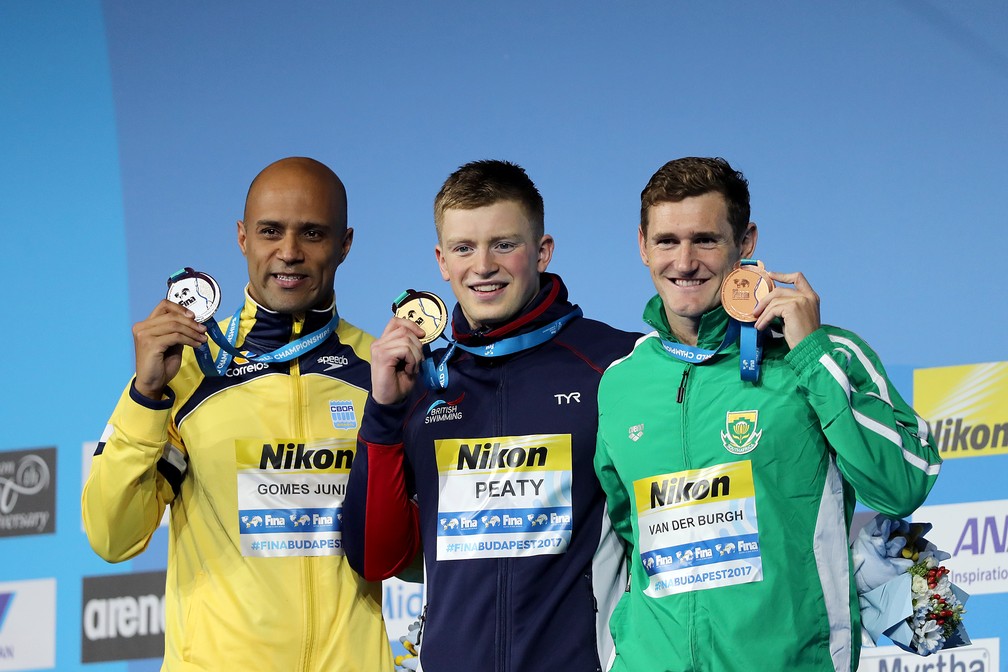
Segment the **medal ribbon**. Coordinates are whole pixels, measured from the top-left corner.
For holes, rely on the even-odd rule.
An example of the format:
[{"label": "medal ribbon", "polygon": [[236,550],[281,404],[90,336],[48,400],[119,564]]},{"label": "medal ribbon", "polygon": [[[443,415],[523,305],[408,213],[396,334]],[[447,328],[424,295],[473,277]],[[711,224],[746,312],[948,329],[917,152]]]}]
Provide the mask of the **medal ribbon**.
[{"label": "medal ribbon", "polygon": [[[740,348],[740,373],[741,379],[750,382],[756,382],[759,377],[763,346],[763,334],[756,330],[754,323],[741,323]],[[739,265],[757,265],[756,260],[742,259]],[[734,322],[734,318],[729,318]]]},{"label": "medal ribbon", "polygon": [[220,347],[216,361],[212,358],[208,343],[203,344],[195,350],[197,360],[203,373],[209,377],[224,375],[234,357],[240,357],[252,362],[267,363],[276,363],[290,361],[310,350],[327,339],[336,329],[340,320],[337,310],[326,326],[268,353],[255,353],[251,351],[243,353],[235,347],[242,309],[241,305],[231,318],[226,332],[222,333],[216,321],[210,320],[206,323],[208,336]]},{"label": "medal ribbon", "polygon": [[701,365],[707,362],[737,338],[739,333],[739,323],[733,319],[730,319],[724,339],[716,349],[712,350],[670,341],[660,338],[664,350],[669,356],[691,364]]},{"label": "medal ribbon", "polygon": [[457,349],[482,357],[494,358],[512,354],[540,345],[551,339],[572,319],[583,316],[583,312],[579,306],[571,312],[555,321],[537,330],[507,338],[482,346],[467,346],[454,341],[449,341],[449,345],[439,364],[435,365],[430,354],[428,347],[424,345],[426,357],[421,364],[423,378],[429,389],[433,390],[446,389],[448,385],[448,362]]}]

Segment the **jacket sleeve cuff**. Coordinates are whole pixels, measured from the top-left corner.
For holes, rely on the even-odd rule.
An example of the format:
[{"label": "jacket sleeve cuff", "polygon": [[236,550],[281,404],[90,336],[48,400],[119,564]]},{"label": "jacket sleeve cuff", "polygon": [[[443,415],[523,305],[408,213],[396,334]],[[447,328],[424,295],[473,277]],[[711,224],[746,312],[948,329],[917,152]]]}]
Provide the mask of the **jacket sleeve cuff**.
[{"label": "jacket sleeve cuff", "polygon": [[786,355],[785,359],[790,365],[796,374],[800,376],[817,363],[823,355],[829,353],[833,347],[825,330],[821,327],[807,336],[794,348]]},{"label": "jacket sleeve cuff", "polygon": [[361,424],[360,438],[370,444],[396,445],[402,442],[403,428],[407,418],[409,406],[412,401],[412,396],[397,404],[382,404],[375,402],[369,397],[366,403]]},{"label": "jacket sleeve cuff", "polygon": [[166,410],[171,408],[175,400],[175,393],[170,387],[166,386],[163,392],[164,398],[155,400],[148,397],[139,392],[135,386],[135,376],[130,385],[129,394],[131,399],[138,404],[152,410]]}]

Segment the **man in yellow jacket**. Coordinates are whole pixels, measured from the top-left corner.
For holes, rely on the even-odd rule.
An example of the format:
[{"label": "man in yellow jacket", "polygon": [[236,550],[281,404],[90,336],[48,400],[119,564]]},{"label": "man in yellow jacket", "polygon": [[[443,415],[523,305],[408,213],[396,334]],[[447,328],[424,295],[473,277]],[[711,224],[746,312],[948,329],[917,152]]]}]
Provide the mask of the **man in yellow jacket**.
[{"label": "man in yellow jacket", "polygon": [[188,268],[171,276],[175,289],[133,328],[137,373],[121,397],[98,446],[82,500],[85,527],[93,549],[110,563],[128,559],[145,550],[168,504],[171,511],[167,568],[164,670],[389,671],[393,665],[382,618],[380,584],[363,581],[348,565],[342,552],[342,500],[355,449],[357,423],[370,387],[370,336],[340,318],[335,305],[335,271],[352,247],[353,229],[347,227],[346,192],[336,173],[313,159],[293,157],[270,164],[252,181],[236,236],[250,272],[244,304],[218,327],[202,309],[215,301],[216,282]]}]

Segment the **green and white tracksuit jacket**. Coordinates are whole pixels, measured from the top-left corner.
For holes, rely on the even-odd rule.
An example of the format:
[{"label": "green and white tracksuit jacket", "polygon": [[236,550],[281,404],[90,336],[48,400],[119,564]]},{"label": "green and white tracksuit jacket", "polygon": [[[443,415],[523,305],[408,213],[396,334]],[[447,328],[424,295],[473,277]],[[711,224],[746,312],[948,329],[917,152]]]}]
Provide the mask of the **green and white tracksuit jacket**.
[{"label": "green and white tracksuit jacket", "polygon": [[[666,353],[662,340],[674,342],[659,295],[645,309],[644,319],[657,330],[639,340],[631,354],[609,366],[599,387],[599,433],[595,464],[615,529],[626,544],[631,580],[610,621],[616,652],[609,669],[688,672],[856,670],[860,646],[860,621],[847,537],[856,500],[887,515],[906,516],[923,502],[938,475],[940,460],[926,425],[891,385],[875,353],[854,333],[823,325],[790,351],[783,338],[767,338],[758,383],[741,380],[737,340],[703,364],[689,364]],[[714,351],[722,341],[730,320],[720,307],[703,316],[697,346]]]}]

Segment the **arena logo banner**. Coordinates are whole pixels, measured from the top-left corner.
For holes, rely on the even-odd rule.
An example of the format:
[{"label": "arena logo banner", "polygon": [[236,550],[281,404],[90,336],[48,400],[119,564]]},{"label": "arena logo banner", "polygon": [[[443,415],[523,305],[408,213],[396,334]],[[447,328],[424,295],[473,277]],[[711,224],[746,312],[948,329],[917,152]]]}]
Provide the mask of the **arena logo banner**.
[{"label": "arena logo banner", "polygon": [[54,578],[12,582],[0,582],[0,670],[24,670],[51,669],[55,666],[56,594],[56,582]]},{"label": "arena logo banner", "polygon": [[0,537],[8,537],[55,533],[56,472],[56,452],[54,447],[0,452]]},{"label": "arena logo banner", "polygon": [[81,663],[164,657],[164,599],[166,571],[128,573],[82,578]]},{"label": "arena logo banner", "polygon": [[995,500],[945,505],[923,506],[913,514],[913,520],[933,523],[933,528],[928,534],[928,539],[953,556],[942,563],[951,571],[950,578],[952,582],[971,595],[1008,592],[1008,500]]},{"label": "arena logo banner", "polygon": [[862,648],[858,672],[997,672],[1001,669],[999,659],[999,638],[975,639],[970,646],[943,650],[926,657],[906,652],[894,646],[871,648]]},{"label": "arena logo banner", "polygon": [[993,363],[914,370],[914,408],[928,423],[943,459],[981,456],[1008,453],[1008,362]]}]

